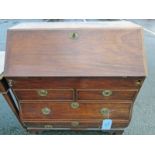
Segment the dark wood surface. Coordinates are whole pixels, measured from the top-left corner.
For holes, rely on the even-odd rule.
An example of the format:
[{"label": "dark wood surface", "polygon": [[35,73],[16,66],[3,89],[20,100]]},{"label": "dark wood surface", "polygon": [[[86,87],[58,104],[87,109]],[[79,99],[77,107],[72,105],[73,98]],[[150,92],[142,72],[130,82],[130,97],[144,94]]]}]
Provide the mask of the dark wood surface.
[{"label": "dark wood surface", "polygon": [[136,95],[138,90],[137,91],[135,90],[110,90],[112,91],[112,95],[108,96],[105,96],[101,93],[105,90],[103,89],[84,89],[76,90],[75,88],[75,91],[71,90],[51,89],[44,89],[49,93],[45,96],[40,96],[38,93],[39,89],[32,89],[34,90],[28,89],[18,89],[14,90],[14,92],[17,97],[20,101],[24,101],[41,100],[62,100],[83,100],[133,100],[135,96]]},{"label": "dark wood surface", "polygon": [[[144,77],[114,77],[116,78],[108,77],[104,78],[94,77],[95,78],[90,77],[82,78],[83,77],[69,78],[57,78],[43,77],[45,78],[37,77],[28,77],[24,78],[18,77],[11,77],[7,78],[8,82],[12,79],[12,87],[16,95],[20,101],[20,119],[24,122],[30,122],[30,124],[25,124],[29,130],[34,128],[40,130],[46,129],[46,127],[43,127],[42,123],[48,124],[48,122],[52,122],[55,128],[67,128],[79,130],[85,129],[93,127],[99,130],[101,125],[101,120],[107,118],[111,118],[114,122],[113,127],[122,127],[127,126],[131,118],[132,114],[132,109],[133,103],[138,92],[144,80]],[[37,91],[41,89],[48,90],[49,94],[46,96],[38,96]],[[108,97],[102,96],[102,91],[106,89],[112,90],[112,95]],[[65,101],[65,99],[71,99],[74,101],[79,103],[79,108],[73,109],[71,106],[72,101]],[[104,115],[100,113],[102,108],[108,108],[110,111],[108,115]],[[51,110],[51,114],[45,115],[42,112],[42,108],[47,108]],[[79,126],[75,127],[71,127],[71,122],[78,120],[79,123],[82,121]],[[91,123],[83,122],[84,119],[86,121],[90,119],[95,121],[100,120],[98,123]],[[123,120],[127,121],[125,124],[119,123]],[[63,119],[67,123],[62,123]],[[37,126],[34,124],[38,122]],[[68,97],[68,92],[70,92]],[[55,101],[60,100],[62,101]]]},{"label": "dark wood surface", "polygon": [[[143,45],[142,28],[133,24],[129,24],[125,24],[126,26],[120,22],[117,27],[107,25],[102,27],[102,24],[98,27],[96,23],[96,29],[94,23],[91,27],[91,23],[85,25],[85,23],[76,26],[71,28],[70,27],[66,28],[66,26],[57,29],[50,24],[44,28],[38,29],[39,23],[35,24],[35,26],[27,28],[27,26],[21,28],[18,26],[14,28],[9,30],[7,36],[7,45],[5,67],[4,71],[4,75],[8,77],[12,76],[25,77],[47,77],[45,76],[55,77],[103,77],[138,76],[145,76],[146,72],[143,52]],[[71,39],[70,36],[71,33],[78,33],[78,39]]]}]

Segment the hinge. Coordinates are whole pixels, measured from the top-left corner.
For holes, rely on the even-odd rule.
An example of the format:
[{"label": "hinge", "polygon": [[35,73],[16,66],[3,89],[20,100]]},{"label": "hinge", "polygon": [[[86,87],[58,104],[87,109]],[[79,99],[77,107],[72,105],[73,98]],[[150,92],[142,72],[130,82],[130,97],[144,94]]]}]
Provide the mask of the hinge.
[{"label": "hinge", "polygon": [[0,75],[0,80],[2,80],[4,76],[4,72],[3,71]]}]

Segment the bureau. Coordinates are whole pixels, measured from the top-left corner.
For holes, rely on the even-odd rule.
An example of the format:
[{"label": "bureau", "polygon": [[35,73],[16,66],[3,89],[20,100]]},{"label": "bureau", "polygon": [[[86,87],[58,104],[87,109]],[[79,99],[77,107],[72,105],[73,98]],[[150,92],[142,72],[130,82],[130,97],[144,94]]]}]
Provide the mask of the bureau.
[{"label": "bureau", "polygon": [[[116,134],[129,125],[132,114],[133,104],[144,81],[147,73],[144,53],[143,40],[143,28],[131,22],[117,21],[115,22],[93,22],[83,23],[79,22],[75,23],[32,23],[20,24],[8,29],[7,38],[7,44],[4,71],[1,75],[1,83],[0,88],[2,93],[7,100],[13,111],[23,126],[29,131],[54,130],[99,130]],[[107,120],[112,122],[107,129],[104,124]]]}]

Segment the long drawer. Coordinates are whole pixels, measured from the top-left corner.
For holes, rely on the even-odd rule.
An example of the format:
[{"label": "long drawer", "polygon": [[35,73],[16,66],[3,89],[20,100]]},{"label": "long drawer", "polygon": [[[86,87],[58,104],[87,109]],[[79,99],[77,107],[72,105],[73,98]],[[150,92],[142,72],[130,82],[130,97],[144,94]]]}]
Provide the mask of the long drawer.
[{"label": "long drawer", "polygon": [[[45,121],[47,122],[43,121],[42,122],[40,121],[36,121],[24,122],[24,124],[25,124],[27,128],[32,128],[36,129],[38,128],[47,129],[62,128],[60,129],[65,128],[63,129],[67,128],[76,129],[76,128],[80,129],[78,128],[85,128],[83,129],[92,128],[101,129],[102,124],[103,120],[55,120],[51,121]],[[129,121],[127,120],[122,120],[114,119],[112,123],[112,128],[124,128],[128,126]]]},{"label": "long drawer", "polygon": [[113,103],[91,102],[44,102],[40,101],[42,102],[21,102],[21,108],[20,115],[21,119],[26,120],[43,120],[62,119],[101,119],[105,118],[118,119],[124,119],[128,120],[130,116],[130,110],[131,104],[119,103]]}]

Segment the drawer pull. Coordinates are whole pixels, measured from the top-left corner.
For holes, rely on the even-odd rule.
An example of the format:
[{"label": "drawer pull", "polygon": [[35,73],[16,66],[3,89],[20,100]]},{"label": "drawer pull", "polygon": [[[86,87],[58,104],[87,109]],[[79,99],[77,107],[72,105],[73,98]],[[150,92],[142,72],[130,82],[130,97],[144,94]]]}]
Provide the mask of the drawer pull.
[{"label": "drawer pull", "polygon": [[49,115],[51,112],[52,111],[48,108],[46,107],[41,110],[43,115]]},{"label": "drawer pull", "polygon": [[79,36],[77,32],[73,32],[69,33],[70,40],[71,39],[75,40],[78,39]]},{"label": "drawer pull", "polygon": [[41,96],[47,96],[48,95],[48,91],[43,89],[39,90],[38,91],[38,95]]},{"label": "drawer pull", "polygon": [[140,86],[141,84],[141,80],[137,80],[136,83],[137,86]]},{"label": "drawer pull", "polygon": [[79,122],[78,121],[74,121],[72,122],[71,123],[72,127],[76,127],[79,126]]},{"label": "drawer pull", "polygon": [[110,111],[109,110],[108,108],[102,108],[100,111],[101,114],[105,116],[108,116]]},{"label": "drawer pull", "polygon": [[79,107],[79,103],[77,102],[72,102],[71,104],[71,108],[74,109],[80,108]]},{"label": "drawer pull", "polygon": [[11,88],[13,85],[13,80],[9,79],[11,80],[8,80],[8,84]]},{"label": "drawer pull", "polygon": [[44,125],[44,128],[53,128],[53,126],[51,125]]},{"label": "drawer pull", "polygon": [[102,95],[107,97],[112,95],[112,91],[110,90],[103,90],[102,93]]}]

